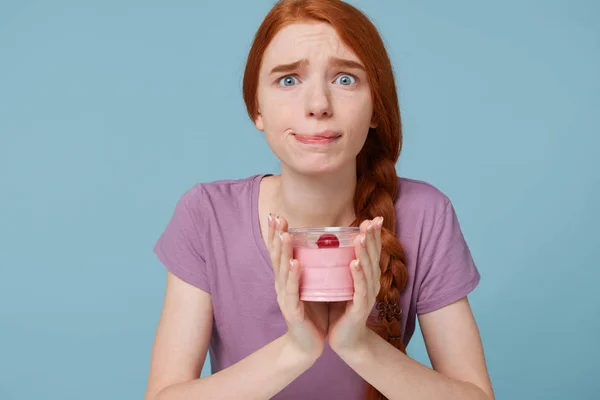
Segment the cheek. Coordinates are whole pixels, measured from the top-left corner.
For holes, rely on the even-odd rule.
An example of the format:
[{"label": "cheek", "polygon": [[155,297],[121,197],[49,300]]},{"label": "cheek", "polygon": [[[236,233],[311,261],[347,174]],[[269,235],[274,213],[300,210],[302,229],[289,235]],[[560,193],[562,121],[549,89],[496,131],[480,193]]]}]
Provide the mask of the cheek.
[{"label": "cheek", "polygon": [[259,97],[259,103],[265,131],[272,134],[281,134],[287,129],[294,128],[297,123],[302,116],[303,106],[292,96],[272,95],[268,94],[261,100]]},{"label": "cheek", "polygon": [[349,153],[357,155],[364,145],[369,131],[372,119],[372,105],[370,95],[363,95],[361,96],[341,96],[336,108],[337,120],[342,122],[342,126],[348,135],[348,145]]},{"label": "cheek", "polygon": [[358,130],[362,131],[368,129],[372,119],[373,109],[370,96],[361,96],[357,97],[345,96],[340,96],[335,108],[335,114],[337,114],[338,120],[345,121],[347,129]]},{"label": "cheek", "polygon": [[277,95],[267,89],[259,91],[258,96],[259,107],[261,115],[263,127],[263,131],[268,144],[272,151],[279,157],[281,152],[280,150],[283,146],[284,132],[291,127],[292,113],[295,108],[280,100]]}]

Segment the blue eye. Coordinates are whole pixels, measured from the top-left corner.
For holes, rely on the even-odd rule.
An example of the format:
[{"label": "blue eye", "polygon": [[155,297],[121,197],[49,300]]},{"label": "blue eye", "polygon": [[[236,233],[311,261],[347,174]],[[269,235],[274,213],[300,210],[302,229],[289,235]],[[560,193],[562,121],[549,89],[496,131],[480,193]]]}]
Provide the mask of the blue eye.
[{"label": "blue eye", "polygon": [[284,77],[279,80],[279,84],[286,87],[293,86],[296,82],[297,84],[297,79],[293,76],[289,75]]},{"label": "blue eye", "polygon": [[356,79],[354,76],[347,74],[342,74],[344,75],[340,75],[336,80],[336,83],[347,86],[350,86],[356,83]]}]

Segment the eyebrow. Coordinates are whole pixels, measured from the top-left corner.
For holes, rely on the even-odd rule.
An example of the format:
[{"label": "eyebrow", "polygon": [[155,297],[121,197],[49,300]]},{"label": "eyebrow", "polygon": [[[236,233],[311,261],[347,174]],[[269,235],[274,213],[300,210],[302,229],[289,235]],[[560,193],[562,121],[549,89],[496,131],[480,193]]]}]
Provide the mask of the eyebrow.
[{"label": "eyebrow", "polygon": [[359,62],[354,61],[352,60],[335,57],[331,57],[329,61],[330,65],[336,67],[342,67],[354,69],[358,69],[364,71],[365,71],[365,67]]},{"label": "eyebrow", "polygon": [[284,73],[293,71],[301,67],[302,66],[307,66],[309,62],[308,61],[307,59],[302,59],[288,64],[284,64],[278,65],[273,68],[269,74],[280,73]]},{"label": "eyebrow", "polygon": [[[275,66],[271,71],[269,75],[276,73],[282,73],[291,72],[301,67],[307,66],[309,63],[308,59],[303,59],[287,64],[283,64]],[[330,66],[357,69],[365,71],[364,66],[360,63],[352,60],[335,57],[330,57],[329,62]]]}]

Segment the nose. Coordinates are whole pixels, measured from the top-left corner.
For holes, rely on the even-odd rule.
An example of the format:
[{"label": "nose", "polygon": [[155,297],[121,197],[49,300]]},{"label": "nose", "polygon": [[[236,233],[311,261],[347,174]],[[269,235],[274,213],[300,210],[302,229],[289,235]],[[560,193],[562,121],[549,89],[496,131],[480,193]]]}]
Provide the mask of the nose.
[{"label": "nose", "polygon": [[331,117],[332,113],[331,94],[326,84],[319,83],[313,85],[307,90],[305,106],[306,110],[306,116],[319,119],[324,118]]}]

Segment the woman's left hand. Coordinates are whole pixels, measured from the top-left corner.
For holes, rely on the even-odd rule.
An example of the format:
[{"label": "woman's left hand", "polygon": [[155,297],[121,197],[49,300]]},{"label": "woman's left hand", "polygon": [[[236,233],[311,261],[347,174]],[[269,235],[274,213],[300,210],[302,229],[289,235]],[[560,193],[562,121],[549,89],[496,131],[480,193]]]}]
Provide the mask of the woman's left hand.
[{"label": "woman's left hand", "polygon": [[381,238],[382,217],[378,217],[372,220],[365,220],[360,226],[360,232],[355,241],[355,248],[356,260],[352,261],[350,267],[354,282],[354,295],[352,300],[345,302],[330,303],[329,312],[329,325],[328,338],[330,347],[338,353],[347,349],[357,349],[367,338],[368,329],[366,321],[374,306],[380,289],[380,280],[381,272],[379,264],[382,245]]}]

